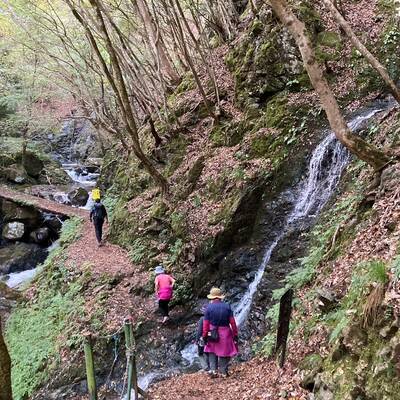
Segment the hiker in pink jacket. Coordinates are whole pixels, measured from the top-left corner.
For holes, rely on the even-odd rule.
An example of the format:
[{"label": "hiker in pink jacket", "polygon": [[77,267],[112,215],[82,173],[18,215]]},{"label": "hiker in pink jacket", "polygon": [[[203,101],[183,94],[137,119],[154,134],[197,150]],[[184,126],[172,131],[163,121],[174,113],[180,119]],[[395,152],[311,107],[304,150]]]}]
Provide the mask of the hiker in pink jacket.
[{"label": "hiker in pink jacket", "polygon": [[173,288],[175,281],[171,276],[165,273],[164,267],[160,265],[156,267],[155,272],[156,276],[155,281],[155,291],[157,295],[158,300],[159,308],[163,317],[162,323],[165,323],[169,318],[169,303],[173,296]]}]

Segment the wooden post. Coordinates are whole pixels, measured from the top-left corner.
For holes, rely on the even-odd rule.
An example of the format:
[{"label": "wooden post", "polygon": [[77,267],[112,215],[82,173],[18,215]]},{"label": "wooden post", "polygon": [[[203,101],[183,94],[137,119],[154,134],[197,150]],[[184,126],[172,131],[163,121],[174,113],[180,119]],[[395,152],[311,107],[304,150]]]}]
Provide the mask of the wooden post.
[{"label": "wooden post", "polygon": [[94,361],[93,354],[92,339],[90,334],[85,337],[84,342],[85,364],[86,365],[87,383],[90,400],[97,400],[97,391],[95,375]]},{"label": "wooden post", "polygon": [[286,353],[287,344],[287,340],[289,335],[289,331],[290,321],[292,309],[293,289],[288,289],[285,293],[280,300],[280,306],[278,326],[277,333],[276,345],[275,350],[276,355],[280,349],[281,351],[281,355],[279,365],[282,369],[284,364]]},{"label": "wooden post", "polygon": [[126,399],[131,400],[131,392],[133,387],[135,395],[135,400],[139,400],[139,393],[143,398],[147,399],[148,397],[147,393],[138,386],[138,377],[137,372],[136,359],[134,350],[135,342],[134,338],[133,331],[132,323],[130,319],[126,319],[124,324],[124,328],[126,347],[128,367],[127,388],[127,395]]},{"label": "wooden post", "polygon": [[5,343],[3,337],[2,332],[1,317],[0,319],[0,400],[8,400],[12,399],[11,376],[11,360]]},{"label": "wooden post", "polygon": [[133,386],[135,395],[135,400],[137,400],[139,395],[136,365],[134,350],[134,341],[132,324],[130,320],[126,318],[124,327],[127,356],[128,367],[127,388],[127,400],[131,400],[131,392]]},{"label": "wooden post", "polygon": [[136,362],[136,355],[134,351],[135,343],[134,337],[133,334],[133,329],[131,321],[129,323],[130,338],[131,348],[131,353],[132,375],[132,381],[135,394],[135,400],[137,400],[139,395],[138,380]]}]

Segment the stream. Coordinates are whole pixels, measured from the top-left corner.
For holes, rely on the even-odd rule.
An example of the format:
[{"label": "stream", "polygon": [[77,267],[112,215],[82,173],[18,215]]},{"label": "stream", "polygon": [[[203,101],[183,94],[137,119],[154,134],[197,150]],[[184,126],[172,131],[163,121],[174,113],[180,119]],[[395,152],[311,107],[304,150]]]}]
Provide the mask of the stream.
[{"label": "stream", "polygon": [[[309,161],[305,178],[292,188],[286,191],[281,195],[289,200],[291,207],[274,237],[265,245],[263,258],[258,268],[253,274],[252,280],[239,300],[233,303],[232,306],[238,326],[243,328],[246,324],[252,307],[253,300],[259,285],[266,273],[272,255],[275,249],[289,232],[300,231],[311,227],[317,216],[337,189],[342,174],[351,158],[349,153],[336,139],[332,131],[326,131],[323,139],[313,151]],[[147,389],[149,385],[174,373],[190,370],[197,366],[197,345],[190,343],[181,351],[182,363],[174,369],[153,371],[141,376],[139,382],[143,389]],[[364,128],[372,117],[379,112],[390,109],[395,105],[392,101],[377,101],[373,105],[358,112],[348,120],[348,126],[353,132],[357,132]]]},{"label": "stream", "polygon": [[[85,189],[88,193],[89,197],[85,205],[84,205],[79,208],[88,209],[92,207],[93,203],[91,190],[96,184],[99,174],[98,172],[90,172],[83,166],[76,163],[67,162],[62,163],[62,167],[71,179],[71,183],[65,188],[65,191],[60,191],[54,194],[54,201],[65,204],[69,202],[68,196],[68,192],[80,187]],[[7,285],[12,288],[21,290],[29,284],[39,272],[41,262],[39,261],[38,266],[32,267],[32,265],[20,271],[7,274],[0,274],[0,280],[4,280]],[[58,240],[56,240],[43,250],[48,255],[52,250],[58,246]],[[41,213],[44,226],[48,218],[57,218],[56,216],[49,214]],[[3,247],[7,246],[8,244],[4,242]],[[62,224],[60,219],[60,229]]]}]

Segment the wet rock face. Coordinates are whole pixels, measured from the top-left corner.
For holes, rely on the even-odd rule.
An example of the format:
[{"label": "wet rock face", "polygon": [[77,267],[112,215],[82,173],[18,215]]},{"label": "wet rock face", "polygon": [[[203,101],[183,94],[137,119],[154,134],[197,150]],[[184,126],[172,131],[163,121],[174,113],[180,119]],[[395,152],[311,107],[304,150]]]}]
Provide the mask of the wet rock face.
[{"label": "wet rock face", "polygon": [[2,236],[4,239],[11,240],[18,240],[22,238],[24,236],[25,232],[25,225],[21,222],[10,222],[4,225],[2,232]]},{"label": "wet rock face", "polygon": [[24,223],[26,227],[30,229],[34,229],[39,226],[42,220],[41,213],[37,210],[35,208],[18,204],[4,199],[1,203],[1,207],[0,214],[3,218],[5,223],[16,221]]},{"label": "wet rock face", "polygon": [[14,164],[4,170],[4,174],[7,180],[10,182],[18,184],[22,184],[27,182],[28,180],[28,176],[27,172],[23,166],[16,164]]},{"label": "wet rock face", "polygon": [[85,206],[88,200],[89,196],[89,194],[86,189],[80,187],[68,193],[68,198],[72,205],[77,206]]},{"label": "wet rock face", "polygon": [[54,152],[60,154],[65,159],[70,160],[83,161],[89,158],[97,158],[102,156],[101,146],[93,128],[90,123],[90,122],[84,119],[73,119],[69,120],[66,120],[63,125],[60,133],[49,138]]},{"label": "wet rock face", "polygon": [[23,163],[23,166],[28,175],[34,178],[38,178],[44,167],[44,163],[43,162],[35,153],[27,151],[25,155]]},{"label": "wet rock face", "polygon": [[44,261],[47,254],[47,250],[42,248],[38,245],[25,243],[17,243],[6,247],[0,248],[0,274],[7,274],[31,269],[36,267],[36,265]]}]

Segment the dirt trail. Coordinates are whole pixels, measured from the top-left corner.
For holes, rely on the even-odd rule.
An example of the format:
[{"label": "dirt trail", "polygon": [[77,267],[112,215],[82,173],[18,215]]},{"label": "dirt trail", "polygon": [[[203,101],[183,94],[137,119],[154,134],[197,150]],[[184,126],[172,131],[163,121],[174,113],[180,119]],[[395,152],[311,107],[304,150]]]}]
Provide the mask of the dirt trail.
[{"label": "dirt trail", "polygon": [[[20,203],[24,205],[31,205],[43,211],[70,217],[79,217],[85,220],[80,238],[68,248],[69,264],[78,267],[90,267],[94,273],[98,274],[107,273],[111,275],[121,274],[126,275],[132,273],[132,266],[127,252],[118,246],[107,243],[102,247],[98,247],[93,227],[89,220],[89,211],[57,203],[53,201],[26,194],[12,189],[0,184],[0,198]],[[105,235],[108,233],[106,228]]]},{"label": "dirt trail", "polygon": [[[73,265],[83,267],[88,266],[97,274],[105,273],[111,275],[130,275],[133,271],[133,267],[129,259],[127,251],[116,245],[111,244],[107,242],[101,247],[98,247],[93,226],[88,219],[88,214],[86,220],[83,226],[82,233],[79,239],[72,244],[68,249],[68,259],[71,266]],[[105,231],[102,237],[107,238],[108,225],[105,222]]]}]

